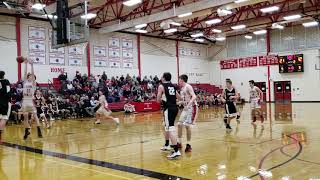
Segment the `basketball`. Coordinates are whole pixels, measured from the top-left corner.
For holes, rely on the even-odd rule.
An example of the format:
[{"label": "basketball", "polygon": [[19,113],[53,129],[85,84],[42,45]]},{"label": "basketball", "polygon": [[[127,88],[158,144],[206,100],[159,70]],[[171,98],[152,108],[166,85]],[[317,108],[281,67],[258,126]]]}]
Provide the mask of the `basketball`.
[{"label": "basketball", "polygon": [[18,56],[16,59],[18,63],[23,63],[25,60],[26,59],[22,56]]}]

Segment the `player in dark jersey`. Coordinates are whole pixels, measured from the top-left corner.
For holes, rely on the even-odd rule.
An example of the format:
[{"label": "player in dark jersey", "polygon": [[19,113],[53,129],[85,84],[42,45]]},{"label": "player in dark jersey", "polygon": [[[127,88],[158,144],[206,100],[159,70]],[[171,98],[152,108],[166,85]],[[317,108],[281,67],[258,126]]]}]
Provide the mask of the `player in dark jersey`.
[{"label": "player in dark jersey", "polygon": [[10,114],[9,114],[11,110],[10,111],[11,106],[10,101],[10,93],[9,95],[10,89],[10,82],[6,79],[4,79],[5,73],[4,71],[0,71],[0,109],[0,143],[1,141],[1,136],[3,129],[4,131],[5,126]]},{"label": "player in dark jersey", "polygon": [[34,102],[38,118],[41,119],[41,118],[43,119],[45,123],[47,128],[50,128],[50,122],[48,122],[48,121],[45,114],[44,109],[46,106],[47,108],[46,101],[43,96],[40,90],[36,90],[36,93],[34,97]]},{"label": "player in dark jersey", "polygon": [[177,114],[178,114],[177,99],[181,100],[181,98],[177,91],[176,87],[171,83],[171,74],[167,72],[165,74],[164,72],[162,79],[162,83],[158,88],[158,93],[157,98],[158,102],[162,102],[164,118],[165,134],[165,139],[166,141],[164,147],[161,148],[162,151],[170,150],[169,141],[170,138],[174,150],[171,154],[167,156],[169,159],[173,159],[177,157],[181,156],[181,154],[178,148],[177,143],[176,130],[174,125]]},{"label": "player in dark jersey", "polygon": [[223,91],[221,97],[221,101],[225,104],[225,108],[226,112],[224,120],[226,127],[226,128],[228,132],[232,130],[231,126],[230,125],[231,120],[235,118],[238,114],[237,115],[236,101],[238,98],[238,94],[235,89],[232,85],[232,81],[229,79],[227,79],[226,82],[226,87]]}]

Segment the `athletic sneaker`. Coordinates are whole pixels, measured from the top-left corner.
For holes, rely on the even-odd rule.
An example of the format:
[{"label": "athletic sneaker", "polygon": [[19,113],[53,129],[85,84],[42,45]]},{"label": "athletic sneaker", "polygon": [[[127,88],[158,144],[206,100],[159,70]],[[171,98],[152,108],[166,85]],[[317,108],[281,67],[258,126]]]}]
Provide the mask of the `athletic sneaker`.
[{"label": "athletic sneaker", "polygon": [[172,159],[176,158],[180,156],[181,156],[181,155],[180,151],[174,152],[174,150],[169,156],[168,154],[167,158]]},{"label": "athletic sneaker", "polygon": [[181,143],[177,143],[177,146],[180,150],[182,148],[182,144]]},{"label": "athletic sneaker", "polygon": [[119,119],[120,118],[114,118],[113,120],[115,121],[118,126],[120,122]]},{"label": "athletic sneaker", "polygon": [[94,124],[101,124],[101,120],[96,120]]},{"label": "athletic sneaker", "polygon": [[165,146],[164,144],[164,146],[160,148],[160,150],[165,151],[170,151],[172,148],[169,146]]},{"label": "athletic sneaker", "polygon": [[23,139],[26,140],[30,134],[30,132],[28,131],[26,131],[24,136]]},{"label": "athletic sneaker", "polygon": [[191,145],[187,144],[186,147],[185,152],[192,152],[192,148]]},{"label": "athletic sneaker", "polygon": [[231,132],[232,130],[232,129],[228,123],[226,127],[227,132]]}]

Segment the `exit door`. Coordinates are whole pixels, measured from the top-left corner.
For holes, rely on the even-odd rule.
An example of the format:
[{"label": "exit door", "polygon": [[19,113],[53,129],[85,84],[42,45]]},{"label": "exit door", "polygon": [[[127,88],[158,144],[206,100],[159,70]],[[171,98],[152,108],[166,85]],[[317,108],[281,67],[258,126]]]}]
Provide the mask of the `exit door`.
[{"label": "exit door", "polygon": [[266,82],[255,82],[255,86],[257,86],[263,93],[263,101],[266,101]]},{"label": "exit door", "polygon": [[291,101],[291,82],[289,81],[276,81],[278,82],[274,82],[274,93],[275,101],[278,102],[287,102]]}]

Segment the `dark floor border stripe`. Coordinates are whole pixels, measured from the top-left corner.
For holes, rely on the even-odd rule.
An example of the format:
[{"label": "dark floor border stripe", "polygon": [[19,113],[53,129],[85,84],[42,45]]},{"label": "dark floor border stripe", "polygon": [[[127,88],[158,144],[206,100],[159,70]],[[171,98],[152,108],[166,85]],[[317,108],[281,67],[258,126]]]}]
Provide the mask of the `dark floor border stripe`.
[{"label": "dark floor border stripe", "polygon": [[90,159],[85,158],[66,154],[48,151],[21,145],[9,143],[7,142],[2,142],[2,145],[8,147],[12,148],[26,151],[30,152],[59,158],[73,161],[88,164],[107,168],[124,172],[140,175],[164,180],[188,180],[187,178],[170,175],[153,171],[137,168],[118,164],[102,161]]}]

